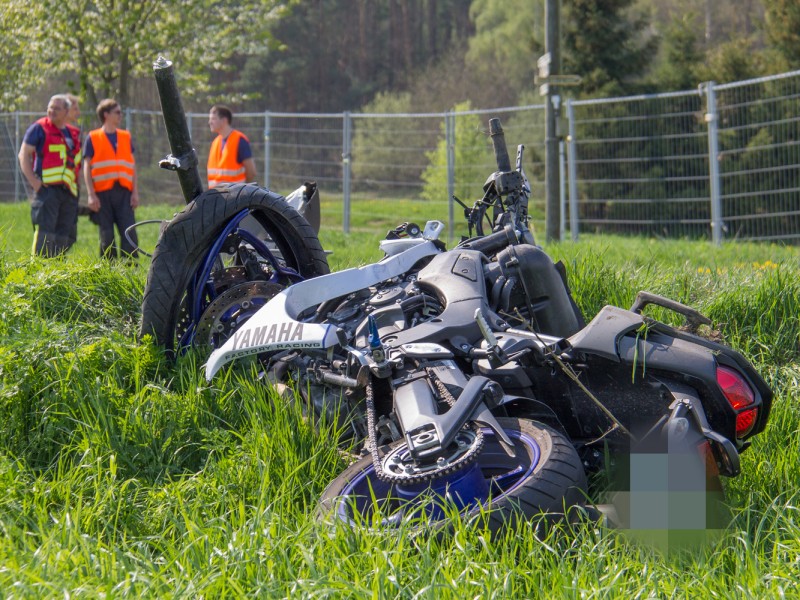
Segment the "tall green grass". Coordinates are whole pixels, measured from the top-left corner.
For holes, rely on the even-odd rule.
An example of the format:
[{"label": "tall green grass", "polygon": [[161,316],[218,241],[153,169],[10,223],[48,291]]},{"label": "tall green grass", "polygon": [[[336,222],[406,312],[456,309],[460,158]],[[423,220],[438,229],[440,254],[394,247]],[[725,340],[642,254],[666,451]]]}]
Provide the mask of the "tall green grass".
[{"label": "tall green grass", "polygon": [[[545,250],[566,264],[574,296],[588,320],[606,303],[628,306],[641,288],[686,302],[710,316],[723,338],[755,363],[777,394],[770,424],[742,457],[742,475],[725,483],[735,518],[717,539],[698,549],[666,554],[599,527],[565,528],[537,536],[534,524],[525,524],[493,540],[479,527],[458,523],[452,535],[440,538],[411,531],[384,532],[352,529],[319,519],[315,506],[324,487],[347,463],[336,447],[337,431],[307,421],[302,404],[282,402],[249,366],[228,369],[209,385],[201,375],[201,358],[191,353],[169,363],[158,348],[135,339],[146,266],[109,265],[96,259],[96,231],[83,222],[78,246],[64,258],[46,261],[28,257],[30,235],[17,220],[20,207],[0,208],[0,392],[0,589],[4,598],[201,597],[547,598],[800,597],[800,413],[800,268],[796,248],[741,244],[715,248],[706,243],[605,238],[551,245]],[[335,269],[377,260],[380,234],[345,234],[326,230],[320,235]],[[153,206],[144,218],[169,218],[174,208]]]}]

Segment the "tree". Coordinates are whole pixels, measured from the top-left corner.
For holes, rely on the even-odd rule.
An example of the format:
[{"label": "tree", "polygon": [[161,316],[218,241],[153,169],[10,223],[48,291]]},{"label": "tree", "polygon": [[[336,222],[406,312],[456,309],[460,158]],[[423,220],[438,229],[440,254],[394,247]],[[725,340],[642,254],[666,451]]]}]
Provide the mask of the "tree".
[{"label": "tree", "polygon": [[[406,129],[413,129],[407,133],[400,131],[397,119],[368,118],[355,120],[352,150],[353,160],[353,173],[357,179],[368,184],[377,183],[398,182],[419,178],[419,172],[408,173],[408,154],[402,156],[400,152],[402,147],[420,143],[415,139],[414,128],[405,121]],[[368,113],[388,114],[407,113],[411,111],[411,97],[408,92],[392,93],[379,93],[371,102],[364,106],[363,112]]]},{"label": "tree", "polygon": [[183,93],[188,95],[206,91],[209,77],[213,70],[225,68],[227,59],[237,53],[250,54],[264,51],[263,39],[268,35],[267,23],[281,14],[281,8],[287,3],[280,0],[241,0],[232,4],[221,0],[41,0],[31,3],[14,0],[3,13],[3,31],[7,30],[7,18],[16,25],[15,43],[25,50],[25,60],[13,62],[19,87],[29,89],[44,77],[59,73],[75,73],[79,82],[70,86],[91,105],[104,97],[114,97],[123,104],[127,104],[132,84],[138,76],[152,76],[152,64],[161,53],[177,64]]},{"label": "tree", "polygon": [[466,57],[468,66],[484,75],[489,74],[488,80],[493,80],[498,94],[503,104],[515,102],[521,92],[532,87],[538,58],[544,51],[544,10],[542,1],[518,0],[473,0],[470,9],[470,16],[475,25],[475,33],[470,39]]},{"label": "tree", "polygon": [[19,104],[25,98],[24,89],[40,83],[42,79],[42,74],[40,70],[29,65],[33,58],[25,44],[20,43],[19,34],[28,27],[28,3],[18,2],[5,2],[0,9],[0,111],[10,111],[19,109]]},{"label": "tree", "polygon": [[698,18],[694,13],[687,13],[676,17],[667,25],[662,37],[659,60],[654,71],[655,87],[660,91],[676,91],[692,89],[698,84],[698,67],[703,64],[703,54],[699,48],[698,39],[693,24]]},{"label": "tree", "polygon": [[292,6],[290,13],[272,24],[271,35],[276,44],[273,52],[248,58],[237,81],[233,82],[236,89],[257,94],[247,106],[247,110],[270,110],[284,112],[326,112],[356,109],[373,99],[378,93],[402,91],[415,83],[423,70],[446,54],[455,39],[465,38],[469,31],[468,9],[469,0],[334,0],[306,0]]},{"label": "tree", "polygon": [[587,95],[621,95],[632,91],[633,83],[646,69],[655,52],[658,41],[655,37],[646,37],[641,33],[648,30],[645,16],[629,15],[628,10],[635,0],[566,0],[563,5],[562,22],[563,39],[562,72],[582,75],[581,91]]},{"label": "tree", "polygon": [[714,81],[718,83],[725,83],[755,78],[762,74],[763,70],[760,66],[760,58],[753,50],[751,40],[745,39],[720,44],[706,54],[705,64],[701,65],[696,71],[700,81]]},{"label": "tree", "polygon": [[800,68],[800,4],[795,0],[763,0],[766,9],[765,24],[769,40],[787,61],[787,66],[791,69]]},{"label": "tree", "polygon": [[[456,115],[454,136],[455,140],[454,155],[455,166],[454,179],[454,195],[471,203],[475,198],[475,183],[482,184],[490,170],[484,166],[491,155],[487,136],[483,131],[480,116],[468,112],[472,107],[468,101],[454,105],[454,112],[461,113]],[[445,133],[445,126],[443,122],[439,141],[435,149],[426,153],[428,165],[421,175],[424,185],[421,196],[430,201],[440,200],[447,194],[447,141]]]}]

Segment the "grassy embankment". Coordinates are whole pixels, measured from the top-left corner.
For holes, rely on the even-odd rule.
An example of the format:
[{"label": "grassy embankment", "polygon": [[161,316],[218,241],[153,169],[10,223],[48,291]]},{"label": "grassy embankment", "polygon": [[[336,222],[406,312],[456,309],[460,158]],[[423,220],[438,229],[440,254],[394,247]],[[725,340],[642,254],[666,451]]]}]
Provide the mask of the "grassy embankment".
[{"label": "grassy embankment", "polygon": [[[714,247],[707,243],[597,238],[546,247],[552,257],[566,260],[575,299],[589,318],[606,302],[628,307],[638,289],[647,289],[692,305],[711,317],[728,342],[754,362],[777,394],[769,429],[743,455],[742,476],[725,483],[735,518],[719,538],[702,549],[667,555],[634,544],[618,533],[587,527],[537,540],[531,527],[522,527],[493,542],[479,529],[460,524],[448,539],[333,528],[315,518],[315,505],[324,487],[344,467],[330,431],[313,431],[297,407],[280,402],[246,370],[232,368],[207,385],[192,354],[170,364],[154,346],[137,342],[136,331],[147,260],[137,267],[109,266],[97,261],[95,227],[82,219],[78,246],[63,260],[44,261],[29,259],[30,228],[24,206],[0,206],[0,583],[2,597],[307,597],[311,596],[464,598],[693,597],[800,597],[800,345],[800,265],[796,248],[750,245]],[[377,259],[376,241],[386,232],[382,225],[377,235],[324,232],[321,237],[336,269]],[[150,207],[139,210],[139,219],[171,216],[173,207]],[[157,226],[142,229],[143,247],[153,248]]]}]

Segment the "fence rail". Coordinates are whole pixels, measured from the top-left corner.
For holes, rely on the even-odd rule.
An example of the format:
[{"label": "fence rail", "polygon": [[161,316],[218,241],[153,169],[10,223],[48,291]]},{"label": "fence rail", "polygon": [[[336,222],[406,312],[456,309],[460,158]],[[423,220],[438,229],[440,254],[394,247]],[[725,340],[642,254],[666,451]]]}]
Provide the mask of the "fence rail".
[{"label": "fence rail", "polygon": [[[563,140],[559,162],[562,193],[562,235],[577,239],[581,232],[607,232],[706,239],[718,243],[724,240],[764,240],[800,243],[800,70],[775,76],[719,85],[709,81],[690,91],[579,101],[563,102],[558,129]],[[448,221],[451,238],[455,232],[456,210],[453,195],[469,203],[481,196],[484,180],[494,170],[493,153],[485,128],[488,118],[501,115],[508,143],[525,145],[525,167],[533,187],[530,215],[541,231],[544,219],[544,105],[532,105],[486,110],[419,114],[307,113],[236,113],[234,125],[250,138],[260,175],[260,184],[285,194],[307,180],[318,181],[323,195],[323,221],[346,232],[353,228],[374,228],[395,220],[436,218]],[[141,195],[146,202],[183,202],[176,176],[156,166],[169,149],[161,112],[126,109],[124,127],[132,132],[135,143]],[[0,201],[21,201],[29,194],[15,158],[27,125],[41,115],[33,113],[0,113]],[[202,176],[211,139],[205,114],[189,113],[189,129],[200,156]],[[410,216],[398,213],[399,200]],[[96,126],[86,120],[84,131]]]}]

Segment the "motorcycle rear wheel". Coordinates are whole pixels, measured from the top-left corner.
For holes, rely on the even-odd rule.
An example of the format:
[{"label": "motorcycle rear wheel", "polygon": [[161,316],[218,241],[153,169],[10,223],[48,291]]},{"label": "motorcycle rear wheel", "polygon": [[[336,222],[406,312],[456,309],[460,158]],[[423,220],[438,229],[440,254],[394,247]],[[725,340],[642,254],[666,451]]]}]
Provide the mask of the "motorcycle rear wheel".
[{"label": "motorcycle rear wheel", "polygon": [[[453,474],[447,482],[433,482],[438,489],[446,486],[449,499],[425,489],[417,497],[409,497],[408,491],[378,478],[371,457],[362,458],[350,466],[327,487],[320,501],[320,515],[356,526],[397,527],[410,520],[423,527],[440,528],[446,525],[454,507],[466,519],[478,518],[482,513],[488,514],[486,526],[494,533],[509,524],[541,515],[551,522],[561,520],[571,507],[585,503],[587,482],[583,466],[572,444],[559,432],[538,422],[514,418],[497,418],[500,425],[513,442],[517,457],[509,457],[492,431],[484,428],[484,446],[474,465],[488,486],[489,493],[465,502],[451,493],[459,483]],[[393,450],[406,444],[404,440],[390,445]]]},{"label": "motorcycle rear wheel", "polygon": [[[218,187],[204,192],[177,214],[162,230],[149,268],[142,306],[141,335],[151,334],[157,343],[172,351],[191,345],[209,344],[217,346],[272,296],[295,281],[329,273],[327,258],[315,232],[308,222],[279,195],[251,184],[232,184]],[[254,273],[235,261],[235,254],[226,254],[231,243],[245,244],[271,274],[267,282],[263,272]],[[239,225],[265,244],[247,244],[230,236]],[[196,331],[205,325],[206,335],[195,340]]]}]

